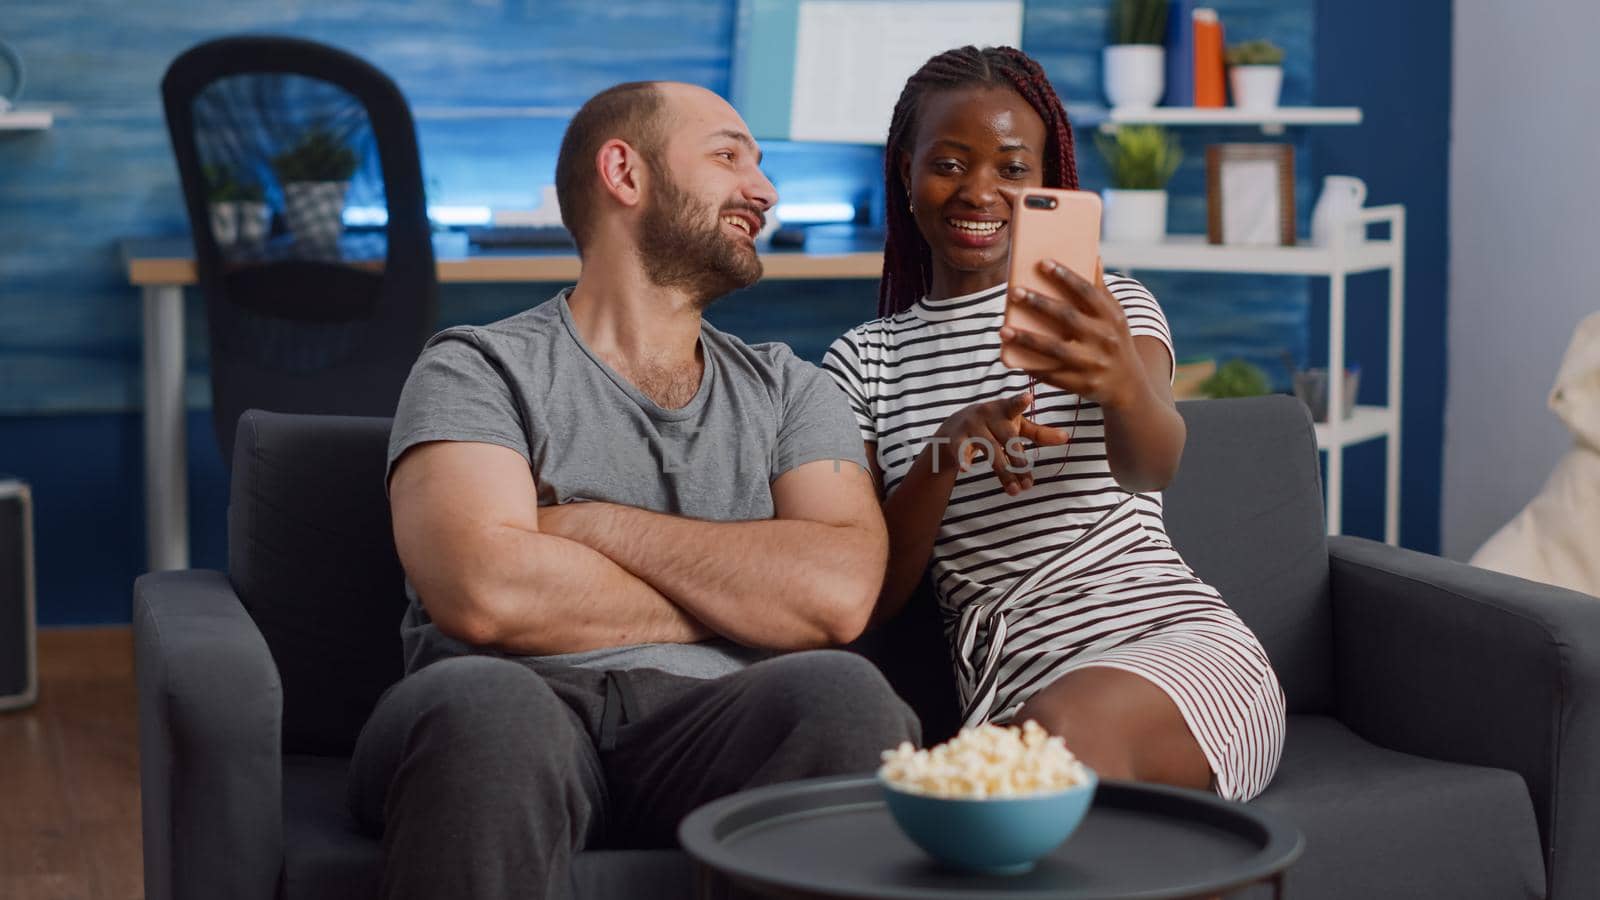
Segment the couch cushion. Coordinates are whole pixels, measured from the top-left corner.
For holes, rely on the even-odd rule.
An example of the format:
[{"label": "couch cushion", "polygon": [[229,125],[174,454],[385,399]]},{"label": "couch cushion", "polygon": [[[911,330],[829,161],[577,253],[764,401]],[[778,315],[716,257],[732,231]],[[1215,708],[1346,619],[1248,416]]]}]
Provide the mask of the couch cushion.
[{"label": "couch cushion", "polygon": [[1188,439],[1177,476],[1165,493],[1165,520],[1173,543],[1196,573],[1213,586],[1259,637],[1283,686],[1290,712],[1331,712],[1333,708],[1330,601],[1328,595],[1328,565],[1318,455],[1308,410],[1297,399],[1281,395],[1233,400],[1190,401],[1178,404],[1188,428]]},{"label": "couch cushion", "polygon": [[583,900],[690,900],[694,895],[694,865],[689,856],[680,850],[597,850],[581,852],[575,859],[573,866],[574,897]]},{"label": "couch cushion", "polygon": [[284,757],[284,872],[279,895],[290,900],[308,900],[312,898],[376,898],[381,870],[381,842],[361,832],[346,806],[348,758],[297,756]]},{"label": "couch cushion", "polygon": [[1292,820],[1306,836],[1305,852],[1289,871],[1285,892],[1298,900],[1321,898],[1386,897],[1509,900],[1544,897],[1545,878],[1542,853],[1528,790],[1520,776],[1507,770],[1447,763],[1383,749],[1366,741],[1331,717],[1290,715],[1283,761],[1277,778],[1252,804]]},{"label": "couch cushion", "polygon": [[[346,807],[346,790],[349,759],[290,755],[284,763],[285,835],[284,846],[285,860],[280,895],[285,900],[358,900],[377,897],[383,854],[380,839],[361,833]],[[688,900],[692,896],[693,874],[692,861],[679,850],[597,850],[578,853],[573,866],[574,897],[584,900]]]},{"label": "couch cushion", "polygon": [[285,752],[346,755],[382,691],[401,676],[400,620],[405,606],[402,571],[395,551],[383,478],[389,425],[388,419],[274,414],[252,410],[239,419],[229,509],[229,579],[266,641],[280,673],[283,691],[283,740]]}]

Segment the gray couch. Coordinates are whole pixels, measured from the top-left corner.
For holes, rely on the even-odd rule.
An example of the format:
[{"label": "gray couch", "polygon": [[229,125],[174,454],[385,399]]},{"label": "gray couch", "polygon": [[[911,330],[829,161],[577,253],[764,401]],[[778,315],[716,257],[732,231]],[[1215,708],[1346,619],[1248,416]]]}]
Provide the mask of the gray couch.
[{"label": "gray couch", "polygon": [[[1262,639],[1285,686],[1290,712],[1284,758],[1275,782],[1255,803],[1297,822],[1308,842],[1287,883],[1292,897],[1577,898],[1600,893],[1600,603],[1593,598],[1357,539],[1324,537],[1316,450],[1306,410],[1290,398],[1183,403],[1190,437],[1181,473],[1167,495],[1171,536],[1195,569],[1217,587]],[[148,898],[349,898],[374,894],[381,843],[356,831],[344,808],[347,753],[378,695],[401,674],[397,626],[404,601],[382,482],[387,420],[250,414],[240,420],[229,514],[229,569],[144,575],[134,588],[146,888]],[[858,643],[923,716],[930,741],[949,735],[956,722],[947,654],[927,602]],[[599,849],[580,854],[574,875],[579,897],[687,897],[692,882],[689,862],[678,851]]]}]

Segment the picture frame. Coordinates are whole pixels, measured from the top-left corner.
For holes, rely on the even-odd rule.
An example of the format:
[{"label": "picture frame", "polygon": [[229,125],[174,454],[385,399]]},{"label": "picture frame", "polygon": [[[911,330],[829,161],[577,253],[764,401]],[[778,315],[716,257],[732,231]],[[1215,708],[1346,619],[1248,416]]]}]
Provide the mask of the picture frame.
[{"label": "picture frame", "polygon": [[1287,143],[1228,143],[1208,146],[1206,156],[1206,171],[1208,210],[1207,233],[1209,244],[1270,246],[1295,246],[1296,240],[1294,146]]}]

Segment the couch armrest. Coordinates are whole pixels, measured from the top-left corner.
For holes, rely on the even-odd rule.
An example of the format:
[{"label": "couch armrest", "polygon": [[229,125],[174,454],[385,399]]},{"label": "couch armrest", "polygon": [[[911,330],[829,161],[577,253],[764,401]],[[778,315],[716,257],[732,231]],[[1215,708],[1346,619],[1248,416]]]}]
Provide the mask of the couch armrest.
[{"label": "couch armrest", "polygon": [[1540,829],[1552,899],[1587,896],[1600,881],[1600,789],[1600,663],[1600,602],[1595,597],[1361,539],[1329,538],[1336,677],[1341,719],[1355,731],[1381,746],[1426,757],[1517,771],[1527,783]]},{"label": "couch armrest", "polygon": [[133,620],[138,702],[142,827],[146,897],[150,900],[225,898],[232,900],[272,900],[282,866],[281,685],[266,643],[222,572],[195,570],[146,574],[134,582]]}]

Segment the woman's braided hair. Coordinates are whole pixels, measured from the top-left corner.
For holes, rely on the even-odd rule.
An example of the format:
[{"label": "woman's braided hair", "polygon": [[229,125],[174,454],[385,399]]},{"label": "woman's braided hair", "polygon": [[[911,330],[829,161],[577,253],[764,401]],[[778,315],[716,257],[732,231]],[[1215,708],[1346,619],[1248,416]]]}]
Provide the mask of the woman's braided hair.
[{"label": "woman's braided hair", "polygon": [[900,154],[913,152],[922,100],[930,93],[979,86],[1010,87],[1026,100],[1045,122],[1047,137],[1044,155],[1044,186],[1071,189],[1078,189],[1073,133],[1063,104],[1038,63],[1016,48],[963,46],[932,57],[909,78],[894,109],[885,151],[886,231],[883,273],[879,293],[879,316],[890,316],[911,307],[927,290],[931,277],[931,250],[916,226],[908,205],[909,187],[901,173]]}]

